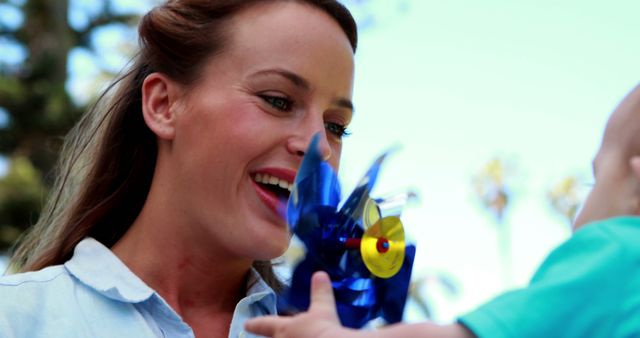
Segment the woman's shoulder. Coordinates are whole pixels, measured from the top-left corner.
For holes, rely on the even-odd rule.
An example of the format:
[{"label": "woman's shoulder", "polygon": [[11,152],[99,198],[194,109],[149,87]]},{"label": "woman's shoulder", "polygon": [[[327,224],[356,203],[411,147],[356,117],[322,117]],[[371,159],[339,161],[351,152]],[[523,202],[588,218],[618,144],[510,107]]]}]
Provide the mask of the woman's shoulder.
[{"label": "woman's shoulder", "polygon": [[43,308],[52,301],[62,301],[68,299],[68,295],[72,293],[74,288],[74,283],[71,276],[62,265],[58,265],[45,268],[41,270],[30,272],[19,273],[0,277],[0,316],[13,315],[23,312],[33,313],[33,309]]},{"label": "woman's shoulder", "polygon": [[45,337],[38,326],[42,325],[49,327],[45,322],[52,316],[65,318],[68,312],[65,307],[72,308],[70,296],[74,291],[72,278],[66,271],[62,265],[58,265],[45,268],[37,271],[20,273],[2,276],[0,278],[0,331],[11,337]]},{"label": "woman's shoulder", "polygon": [[43,287],[55,283],[57,279],[68,277],[68,274],[62,265],[57,265],[53,266],[50,266],[40,270],[19,273],[0,276],[0,293],[7,289],[38,287]]},{"label": "woman's shoulder", "polygon": [[70,272],[65,265],[56,265],[32,272],[19,273],[0,277],[0,337],[97,337],[119,337],[124,336],[149,337],[149,330],[141,316],[135,314],[135,310],[132,304],[114,301],[84,284]]},{"label": "woman's shoulder", "polygon": [[[73,283],[72,278],[62,264],[45,268],[41,270],[7,275],[0,277],[0,299],[6,300],[12,299],[21,303],[27,303],[31,301],[42,301],[38,299],[47,295],[59,295],[67,289],[72,289]],[[0,309],[8,305],[6,301],[0,304]]]}]

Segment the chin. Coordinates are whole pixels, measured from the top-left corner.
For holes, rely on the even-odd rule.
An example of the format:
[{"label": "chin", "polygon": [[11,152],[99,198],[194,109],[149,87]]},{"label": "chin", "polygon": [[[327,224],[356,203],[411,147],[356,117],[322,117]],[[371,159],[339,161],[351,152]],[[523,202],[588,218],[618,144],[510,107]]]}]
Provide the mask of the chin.
[{"label": "chin", "polygon": [[288,248],[289,244],[289,240],[287,239],[286,243],[277,243],[273,242],[269,243],[271,245],[265,245],[259,248],[261,250],[255,253],[254,260],[258,260],[265,261],[274,259],[280,257],[285,253]]},{"label": "chin", "polygon": [[245,257],[249,257],[253,260],[259,260],[263,261],[275,259],[283,255],[289,247],[291,237],[288,226],[284,220],[277,223],[272,220],[265,222],[255,222],[253,225],[254,229],[249,231],[249,234],[243,239],[241,239],[243,250],[245,253]]}]

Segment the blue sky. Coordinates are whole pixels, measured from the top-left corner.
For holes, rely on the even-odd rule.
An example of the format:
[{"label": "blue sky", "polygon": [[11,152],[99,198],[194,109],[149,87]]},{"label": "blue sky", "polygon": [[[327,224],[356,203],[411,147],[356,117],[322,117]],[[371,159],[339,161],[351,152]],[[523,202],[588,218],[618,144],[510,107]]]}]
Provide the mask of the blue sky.
[{"label": "blue sky", "polygon": [[[590,170],[591,159],[597,149],[606,119],[624,94],[640,81],[640,46],[639,2],[633,0],[591,1],[565,0],[561,1],[465,0],[440,1],[422,0],[372,0],[370,8],[353,7],[364,23],[356,59],[355,118],[351,127],[353,134],[346,140],[340,175],[346,192],[350,190],[378,154],[393,146],[401,146],[386,162],[373,195],[382,195],[412,188],[420,194],[420,202],[408,208],[403,217],[408,234],[418,247],[414,274],[415,278],[443,271],[456,282],[460,291],[457,297],[448,297],[436,283],[423,289],[436,306],[436,320],[447,321],[489,299],[506,288],[524,285],[544,257],[571,234],[568,226],[549,206],[545,193],[567,174],[580,176],[583,193],[587,192],[592,181]],[[507,284],[503,281],[493,218],[480,205],[472,189],[471,179],[489,159],[502,158],[512,168],[509,183],[513,197],[504,221],[512,230],[512,282]],[[95,62],[117,69],[124,61],[123,57],[105,54],[97,61],[79,49],[72,54],[70,71],[74,79],[68,86],[80,100],[87,99],[81,88],[95,88],[98,74],[89,71]],[[131,42],[131,35],[116,28],[103,31],[94,41],[103,48],[119,48],[122,36]],[[410,303],[408,320],[423,319]],[[82,13],[69,13],[78,25],[82,24]],[[77,1],[78,6],[93,6],[87,1]]]}]

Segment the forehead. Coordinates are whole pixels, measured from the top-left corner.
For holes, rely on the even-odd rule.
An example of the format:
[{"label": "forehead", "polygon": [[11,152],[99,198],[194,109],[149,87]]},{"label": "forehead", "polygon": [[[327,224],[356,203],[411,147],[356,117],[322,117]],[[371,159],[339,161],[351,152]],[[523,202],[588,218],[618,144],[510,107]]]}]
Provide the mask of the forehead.
[{"label": "forehead", "polygon": [[341,79],[350,79],[353,75],[353,53],[349,40],[337,22],[324,11],[307,4],[290,1],[268,1],[253,5],[236,14],[229,23],[229,32],[230,42],[228,50],[236,64],[242,64],[243,69],[252,68],[277,67],[290,69],[295,72],[305,72],[319,79],[330,79],[330,77]]},{"label": "forehead", "polygon": [[[349,40],[339,24],[331,15],[321,8],[304,2],[279,0],[273,0],[269,1],[260,1],[247,6],[235,14],[230,20],[235,27],[231,28],[236,32],[242,34],[244,31],[267,36],[277,32],[286,32],[291,37],[298,35],[298,36],[313,40],[315,35],[308,35],[309,33],[318,32],[325,36],[333,36],[337,41],[345,42],[351,47]],[[292,28],[298,28],[293,31]]]}]

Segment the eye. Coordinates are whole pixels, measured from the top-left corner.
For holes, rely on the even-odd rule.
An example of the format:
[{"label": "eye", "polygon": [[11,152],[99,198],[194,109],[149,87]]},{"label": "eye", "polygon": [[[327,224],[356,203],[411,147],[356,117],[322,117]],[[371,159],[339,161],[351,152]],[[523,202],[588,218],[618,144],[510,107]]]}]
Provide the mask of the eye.
[{"label": "eye", "polygon": [[345,127],[347,126],[338,123],[332,122],[325,122],[325,129],[330,133],[337,137],[339,139],[341,139],[346,136],[348,136],[352,133]]},{"label": "eye", "polygon": [[259,97],[270,105],[274,108],[281,111],[290,111],[292,107],[293,103],[291,100],[285,97],[269,95],[258,95]]}]

